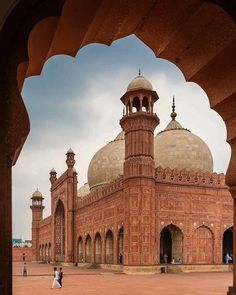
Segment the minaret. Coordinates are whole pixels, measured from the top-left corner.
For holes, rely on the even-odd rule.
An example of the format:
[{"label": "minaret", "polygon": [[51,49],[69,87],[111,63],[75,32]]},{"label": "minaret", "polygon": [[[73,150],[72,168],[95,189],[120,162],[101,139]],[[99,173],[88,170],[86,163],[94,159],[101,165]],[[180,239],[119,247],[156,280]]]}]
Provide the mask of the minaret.
[{"label": "minaret", "polygon": [[66,223],[67,231],[67,237],[66,254],[65,261],[69,263],[75,262],[74,261],[74,246],[75,248],[74,242],[75,230],[74,232],[75,227],[74,222],[75,222],[74,218],[75,200],[75,199],[77,195],[77,174],[75,168],[74,170],[75,158],[74,160],[75,154],[74,152],[71,148],[67,151],[66,156],[66,163],[68,167],[67,172],[68,181],[67,182],[67,201],[66,205],[67,217],[67,225]]},{"label": "minaret", "polygon": [[37,189],[33,194],[31,198],[32,202],[32,204],[30,207],[32,210],[32,260],[35,261],[39,261],[39,222],[42,220],[43,216],[43,209],[45,208],[43,205],[43,201],[44,199],[41,193]]},{"label": "minaret", "polygon": [[125,106],[125,114],[120,121],[120,124],[125,133],[125,151],[124,174],[125,217],[125,222],[124,229],[125,233],[124,246],[124,265],[133,265],[137,266],[154,265],[157,261],[157,254],[155,238],[156,233],[155,224],[155,177],[154,148],[154,132],[155,128],[159,123],[159,118],[153,112],[153,106],[158,98],[157,94],[153,89],[151,83],[146,79],[139,72],[139,76],[133,79],[129,85],[126,93],[120,98]]},{"label": "minaret", "polygon": [[55,169],[53,168],[52,168],[49,174],[50,174],[50,178],[49,179],[52,185],[57,179],[57,173]]}]

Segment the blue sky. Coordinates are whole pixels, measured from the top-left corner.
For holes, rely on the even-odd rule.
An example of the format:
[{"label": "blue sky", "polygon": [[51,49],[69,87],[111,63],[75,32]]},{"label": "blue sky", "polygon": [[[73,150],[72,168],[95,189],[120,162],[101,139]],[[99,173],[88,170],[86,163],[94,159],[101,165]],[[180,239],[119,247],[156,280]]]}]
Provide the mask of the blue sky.
[{"label": "blue sky", "polygon": [[176,101],[177,120],[186,128],[202,138],[208,145],[213,155],[215,172],[226,172],[230,155],[230,149],[226,141],[226,130],[223,122],[219,115],[210,109],[207,95],[196,83],[186,82],[182,73],[175,65],[165,60],[156,58],[151,50],[134,35],[117,41],[110,46],[95,44],[89,45],[81,49],[75,58],[63,55],[55,56],[49,59],[45,64],[41,75],[29,78],[25,81],[22,93],[23,98],[30,116],[31,131],[20,157],[13,170],[13,237],[31,238],[31,222],[30,197],[37,187],[43,194],[45,198],[44,202],[46,206],[43,213],[46,218],[50,213],[50,194],[49,171],[53,166],[59,175],[66,169],[65,158],[66,151],[71,147],[76,153],[76,168],[79,179],[79,188],[87,179],[87,168],[92,157],[98,149],[115,138],[120,131],[119,120],[122,115],[123,107],[120,98],[126,90],[128,84],[138,73],[139,67],[144,76],[150,81],[160,97],[154,109],[161,121],[155,132],[162,130],[170,120],[172,96],[175,95]]}]

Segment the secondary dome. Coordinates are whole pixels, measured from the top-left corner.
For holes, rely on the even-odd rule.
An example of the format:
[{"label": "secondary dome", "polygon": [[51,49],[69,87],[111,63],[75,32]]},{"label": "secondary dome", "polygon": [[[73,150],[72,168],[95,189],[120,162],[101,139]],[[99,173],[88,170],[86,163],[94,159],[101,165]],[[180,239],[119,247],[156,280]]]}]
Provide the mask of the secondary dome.
[{"label": "secondary dome", "polygon": [[153,90],[152,84],[144,77],[140,75],[136,77],[129,83],[129,84],[127,88],[127,91],[137,90],[138,89],[142,89]]},{"label": "secondary dome", "polygon": [[213,172],[213,160],[212,155],[206,143],[200,138],[196,135],[192,133],[187,129],[182,128],[179,122],[172,118],[172,121],[166,126],[165,130],[156,135],[154,142],[154,149],[155,167],[160,166],[164,168],[170,167],[168,168],[174,169],[192,171]]},{"label": "secondary dome", "polygon": [[88,169],[88,181],[90,189],[92,189],[98,186],[108,183],[113,180],[117,178],[119,175],[123,174],[123,164],[125,156],[124,133],[120,132],[115,139],[103,147],[95,154],[90,163]]}]

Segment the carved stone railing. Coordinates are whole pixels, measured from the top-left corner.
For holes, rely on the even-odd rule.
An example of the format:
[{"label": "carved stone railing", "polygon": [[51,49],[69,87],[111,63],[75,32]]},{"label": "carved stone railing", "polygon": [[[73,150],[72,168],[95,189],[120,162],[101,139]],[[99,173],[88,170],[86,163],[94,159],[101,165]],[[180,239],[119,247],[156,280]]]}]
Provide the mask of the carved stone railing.
[{"label": "carved stone railing", "polygon": [[114,193],[123,189],[123,176],[120,176],[120,177],[113,181],[109,183],[102,187],[100,187],[92,191],[88,194],[82,197],[77,199],[77,208],[81,208],[91,204],[92,203],[101,199]]},{"label": "carved stone railing", "polygon": [[216,187],[227,187],[225,183],[225,176],[223,173],[217,174],[218,173],[198,172],[174,169],[158,167],[155,170],[155,178],[157,182],[164,183],[182,184],[187,185],[195,185],[199,186]]}]

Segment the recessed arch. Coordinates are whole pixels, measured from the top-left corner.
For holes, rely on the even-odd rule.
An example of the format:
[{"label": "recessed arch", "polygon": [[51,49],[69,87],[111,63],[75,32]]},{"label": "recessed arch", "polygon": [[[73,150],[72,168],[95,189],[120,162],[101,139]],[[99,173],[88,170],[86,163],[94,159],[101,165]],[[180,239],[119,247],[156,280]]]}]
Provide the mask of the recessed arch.
[{"label": "recessed arch", "polygon": [[55,211],[54,218],[54,231],[55,251],[55,260],[58,261],[64,261],[65,257],[65,211],[63,203],[59,198]]},{"label": "recessed arch", "polygon": [[95,263],[99,263],[98,264],[102,263],[102,240],[101,236],[99,232],[98,231],[95,235],[94,242],[94,259]]},{"label": "recessed arch", "polygon": [[183,233],[179,227],[173,224],[169,224],[163,228],[160,234],[160,262],[163,263],[172,263],[170,262],[179,263],[183,263]]},{"label": "recessed arch", "polygon": [[123,251],[124,245],[123,247],[124,243],[124,227],[122,226],[118,231],[117,246],[117,250],[118,264],[123,264]]},{"label": "recessed arch", "polygon": [[105,263],[109,264],[113,264],[114,262],[114,237],[113,233],[110,229],[106,232],[105,241]]},{"label": "recessed arch", "polygon": [[91,263],[92,261],[92,242],[91,237],[88,233],[85,240],[85,262],[87,263]]},{"label": "recessed arch", "polygon": [[192,240],[192,263],[201,264],[212,264],[214,261],[214,235],[212,231],[208,226],[202,225],[195,229],[193,233]]},{"label": "recessed arch", "polygon": [[81,236],[80,235],[78,239],[77,252],[77,261],[81,263],[82,262],[84,262],[83,251],[83,240]]},{"label": "recessed arch", "polygon": [[[222,262],[232,262],[232,260],[227,258],[232,257],[233,251],[233,227],[229,227],[223,232],[222,247]],[[226,257],[227,256],[229,257]]]}]

